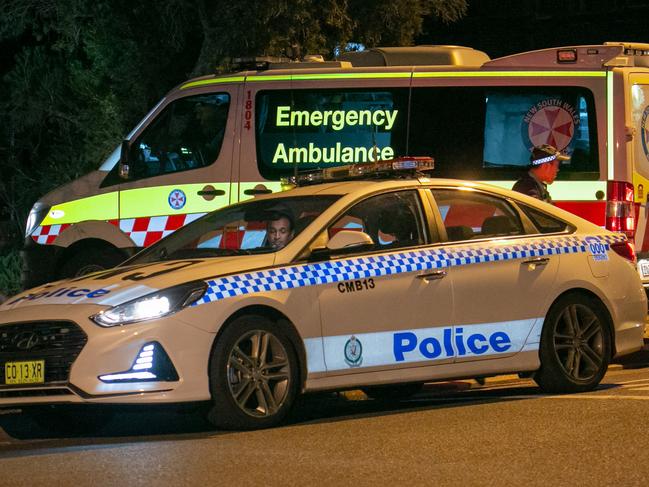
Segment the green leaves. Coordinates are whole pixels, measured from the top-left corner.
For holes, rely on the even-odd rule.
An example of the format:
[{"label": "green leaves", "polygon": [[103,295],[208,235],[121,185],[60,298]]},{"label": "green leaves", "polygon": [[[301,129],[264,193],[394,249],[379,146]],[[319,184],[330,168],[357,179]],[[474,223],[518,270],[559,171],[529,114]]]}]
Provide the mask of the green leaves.
[{"label": "green leaves", "polygon": [[4,255],[0,255],[0,303],[3,299],[3,296],[6,297],[16,294],[20,291],[20,285],[21,261],[18,251],[14,250]]}]

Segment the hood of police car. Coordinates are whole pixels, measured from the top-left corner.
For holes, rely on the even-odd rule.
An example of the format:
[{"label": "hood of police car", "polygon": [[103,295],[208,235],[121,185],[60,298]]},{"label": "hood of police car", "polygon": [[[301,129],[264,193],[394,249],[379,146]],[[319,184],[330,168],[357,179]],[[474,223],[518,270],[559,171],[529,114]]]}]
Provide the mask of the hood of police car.
[{"label": "hood of police car", "polygon": [[133,266],[120,267],[95,273],[79,278],[58,281],[25,291],[6,300],[0,307],[0,311],[44,305],[86,305],[115,306],[163,289],[195,281],[208,281],[212,278],[240,273],[274,266],[276,254],[267,254],[199,259],[172,260]]}]

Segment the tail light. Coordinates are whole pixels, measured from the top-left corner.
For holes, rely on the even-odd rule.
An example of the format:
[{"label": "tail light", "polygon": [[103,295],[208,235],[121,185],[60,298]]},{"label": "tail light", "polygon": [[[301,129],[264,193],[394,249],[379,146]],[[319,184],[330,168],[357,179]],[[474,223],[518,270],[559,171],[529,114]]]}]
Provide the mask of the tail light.
[{"label": "tail light", "polygon": [[619,242],[610,244],[611,249],[615,251],[619,255],[624,258],[630,261],[631,263],[636,264],[636,256],[634,248],[632,244],[628,241]]},{"label": "tail light", "polygon": [[635,218],[634,195],[633,185],[629,182],[613,181],[608,181],[607,188],[606,227],[608,230],[625,233],[628,238],[633,239],[635,232]]}]

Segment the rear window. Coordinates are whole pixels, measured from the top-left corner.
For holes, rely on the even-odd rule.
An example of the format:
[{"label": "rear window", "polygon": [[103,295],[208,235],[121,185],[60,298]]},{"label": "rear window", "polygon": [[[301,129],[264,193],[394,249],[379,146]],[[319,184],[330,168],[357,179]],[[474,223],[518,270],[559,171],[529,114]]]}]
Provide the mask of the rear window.
[{"label": "rear window", "polygon": [[411,154],[433,155],[436,163],[435,176],[477,180],[516,180],[529,164],[531,148],[536,145],[550,144],[569,154],[572,158],[561,166],[557,180],[595,180],[599,178],[595,109],[592,93],[585,88],[567,87],[460,87],[456,88],[413,88],[409,147]]}]

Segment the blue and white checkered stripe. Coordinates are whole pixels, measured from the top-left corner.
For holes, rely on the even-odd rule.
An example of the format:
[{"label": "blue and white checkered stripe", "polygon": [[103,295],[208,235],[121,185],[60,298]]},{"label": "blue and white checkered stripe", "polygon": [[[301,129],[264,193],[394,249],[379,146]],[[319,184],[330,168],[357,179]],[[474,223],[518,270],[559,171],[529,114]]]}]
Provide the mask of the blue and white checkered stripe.
[{"label": "blue and white checkered stripe", "polygon": [[[193,304],[199,305],[235,296],[333,283],[344,281],[398,274],[440,268],[552,255],[587,252],[587,245],[583,237],[568,236],[541,240],[533,240],[524,244],[482,248],[475,245],[468,245],[451,248],[434,248],[389,254],[354,258],[309,264],[305,264],[239,274],[207,280],[208,288],[205,295]],[[626,237],[619,235],[596,236],[609,251],[611,243],[625,241]]]}]

